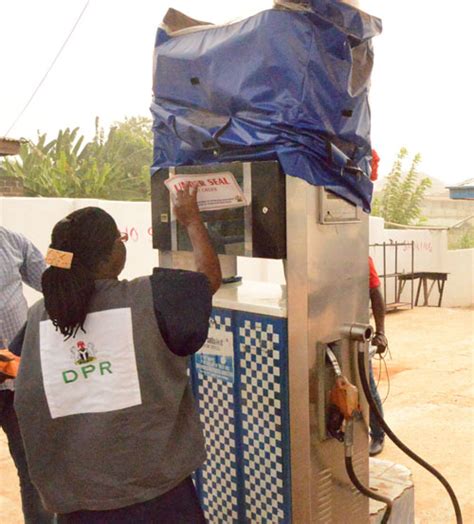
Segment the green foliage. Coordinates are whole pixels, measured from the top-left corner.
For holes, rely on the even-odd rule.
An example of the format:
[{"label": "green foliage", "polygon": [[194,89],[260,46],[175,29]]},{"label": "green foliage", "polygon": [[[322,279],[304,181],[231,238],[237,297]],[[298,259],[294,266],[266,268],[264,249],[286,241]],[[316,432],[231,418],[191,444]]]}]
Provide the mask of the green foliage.
[{"label": "green foliage", "polygon": [[458,249],[465,249],[474,248],[474,233],[472,230],[464,233],[460,240],[459,244],[457,248]]},{"label": "green foliage", "polygon": [[381,196],[374,198],[372,206],[372,215],[384,217],[385,221],[400,224],[418,224],[422,222],[421,211],[421,203],[426,191],[431,185],[431,180],[428,178],[418,179],[417,167],[421,160],[420,154],[416,154],[411,161],[410,169],[404,177],[403,170],[404,161],[408,154],[407,148],[401,148],[394,163],[391,171],[387,177]]},{"label": "green foliage", "polygon": [[152,137],[150,120],[143,117],[133,117],[117,123],[110,128],[107,138],[104,138],[104,132],[96,118],[96,134],[91,142],[84,144],[84,137],[79,135],[79,128],[61,130],[55,139],[47,141],[46,134],[39,134],[37,142],[22,144],[19,159],[5,160],[0,171],[3,175],[12,176],[22,180],[27,195],[52,197],[90,198],[125,200],[148,200],[150,188],[149,169],[152,158]]},{"label": "green foliage", "polygon": [[470,226],[471,227],[466,228],[458,234],[455,230],[448,232],[448,249],[452,250],[459,249],[469,249],[474,248],[474,227]]}]

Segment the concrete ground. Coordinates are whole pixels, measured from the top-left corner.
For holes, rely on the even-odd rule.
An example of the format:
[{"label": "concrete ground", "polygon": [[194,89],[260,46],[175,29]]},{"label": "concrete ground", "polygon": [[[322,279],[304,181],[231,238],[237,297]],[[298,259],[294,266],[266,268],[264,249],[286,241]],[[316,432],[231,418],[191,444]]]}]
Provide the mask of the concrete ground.
[{"label": "concrete ground", "polygon": [[[397,436],[416,453],[433,466],[449,481],[459,500],[465,524],[474,522],[474,447],[473,443],[474,429],[473,361],[474,351],[474,309],[429,308],[423,307],[408,311],[393,312],[386,316],[386,329],[391,351],[392,359],[388,358],[389,382],[383,369],[378,387],[383,400],[390,384],[389,395],[384,405],[386,421]],[[403,464],[412,470],[415,487],[415,516],[417,524],[445,524],[456,522],[449,496],[437,479],[402,453],[392,442],[388,441],[380,458],[390,460]]]},{"label": "concrete ground", "polygon": [[[390,383],[390,393],[384,405],[386,421],[401,440],[441,472],[451,484],[460,502],[465,524],[474,522],[474,454],[473,435],[474,423],[473,366],[474,344],[474,309],[426,308],[416,308],[412,310],[390,313],[386,318],[386,327],[392,358],[387,358],[390,380],[382,371],[379,389],[383,399]],[[427,472],[409,459],[388,440],[380,458],[394,461],[405,465],[413,471],[415,486],[416,524],[447,524],[455,522],[449,497],[439,482]],[[6,524],[19,524],[23,522],[15,470],[10,458],[4,434],[0,430],[0,521]]]}]

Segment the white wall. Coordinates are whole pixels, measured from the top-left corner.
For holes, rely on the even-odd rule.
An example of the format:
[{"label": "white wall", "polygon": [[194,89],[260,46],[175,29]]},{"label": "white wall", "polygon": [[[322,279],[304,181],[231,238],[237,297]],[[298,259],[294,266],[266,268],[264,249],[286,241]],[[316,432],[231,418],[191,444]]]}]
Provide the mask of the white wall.
[{"label": "white wall", "polygon": [[[152,268],[157,265],[158,257],[158,252],[152,248],[151,225],[151,208],[149,202],[124,202],[84,199],[35,198],[19,197],[0,197],[0,225],[23,234],[35,244],[44,255],[50,243],[50,238],[53,227],[60,220],[73,211],[82,207],[93,206],[101,207],[112,215],[121,231],[129,233],[129,240],[127,244],[127,263],[122,276],[126,278],[130,278],[151,273]],[[41,295],[25,285],[25,296],[30,304]]]},{"label": "white wall", "polygon": [[369,216],[369,239],[371,244],[376,243],[381,243],[385,240],[384,229],[384,219],[380,217],[375,217]]},{"label": "white wall", "polygon": [[[447,246],[447,230],[419,230],[383,229],[383,219],[375,217],[370,217],[369,237],[371,244],[377,243],[414,242],[414,271],[447,272],[448,276],[444,291],[442,305],[448,307],[464,307],[474,304],[474,282],[473,278],[474,258],[474,249],[469,249],[448,251]],[[397,272],[411,273],[411,247],[398,247]],[[374,259],[378,273],[383,275],[383,247],[373,247],[368,251]],[[386,246],[386,274],[395,273],[395,264],[394,247]],[[395,299],[395,283],[393,278],[388,278],[387,283],[387,292],[386,301],[392,303]],[[407,283],[400,301],[410,301],[410,283]],[[436,304],[438,295],[436,283],[430,297],[430,304]],[[414,292],[416,297],[418,281],[416,281]]]},{"label": "white wall", "polygon": [[463,249],[459,250],[451,250],[447,251],[446,264],[446,270],[449,274],[446,284],[445,293],[443,301],[443,305],[448,306],[469,306],[474,304],[474,249]]},{"label": "white wall", "polygon": [[[102,207],[114,217],[120,230],[129,234],[127,263],[122,276],[128,278],[149,274],[158,261],[158,252],[152,248],[151,224],[151,205],[147,202],[124,202],[82,199],[31,198],[23,197],[0,197],[0,225],[21,233],[28,237],[44,254],[49,244],[51,232],[55,223],[74,210],[88,206]],[[369,228],[370,243],[415,241],[415,271],[437,271],[449,273],[444,295],[443,306],[468,306],[474,303],[473,271],[474,263],[474,249],[466,250],[447,251],[447,231],[413,230],[394,230],[384,229],[383,219],[376,217],[370,217]],[[284,283],[285,279],[282,261],[268,261],[242,258],[238,258],[238,273],[247,279]],[[412,267],[409,248],[401,248],[399,252],[398,271],[410,272]],[[382,248],[371,248],[370,253],[373,257],[379,274],[383,272]],[[387,256],[387,274],[394,271],[394,257]],[[28,289],[24,291],[30,303],[40,295]],[[388,286],[388,301],[393,300],[393,279]],[[402,299],[409,300],[409,286],[406,286],[406,294]],[[393,248],[387,247],[388,255]]]}]

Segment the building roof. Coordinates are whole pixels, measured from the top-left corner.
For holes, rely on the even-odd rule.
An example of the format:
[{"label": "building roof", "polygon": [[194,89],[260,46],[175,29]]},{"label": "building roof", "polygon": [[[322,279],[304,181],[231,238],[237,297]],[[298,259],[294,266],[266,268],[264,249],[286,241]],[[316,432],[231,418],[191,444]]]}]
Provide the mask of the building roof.
[{"label": "building roof", "polygon": [[459,184],[451,186],[447,186],[448,189],[459,189],[474,188],[474,178],[471,178],[459,183]]},{"label": "building roof", "polygon": [[0,137],[0,156],[15,155],[19,153],[20,149],[21,142],[18,140],[11,139],[4,137]]}]

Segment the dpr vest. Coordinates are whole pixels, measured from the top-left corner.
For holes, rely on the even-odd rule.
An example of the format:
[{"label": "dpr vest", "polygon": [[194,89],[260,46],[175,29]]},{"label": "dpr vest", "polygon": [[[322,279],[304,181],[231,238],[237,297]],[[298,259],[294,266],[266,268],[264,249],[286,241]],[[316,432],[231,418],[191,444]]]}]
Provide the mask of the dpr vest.
[{"label": "dpr vest", "polygon": [[202,464],[205,458],[203,436],[188,377],[188,358],[174,355],[163,340],[155,319],[150,278],[145,277],[129,281],[105,280],[96,282],[96,292],[91,301],[85,329],[67,341],[52,327],[41,299],[30,309],[16,388],[15,406],[26,451],[30,475],[40,494],[46,508],[56,513],[67,513],[79,510],[109,510],[147,501],[172,489]]}]

